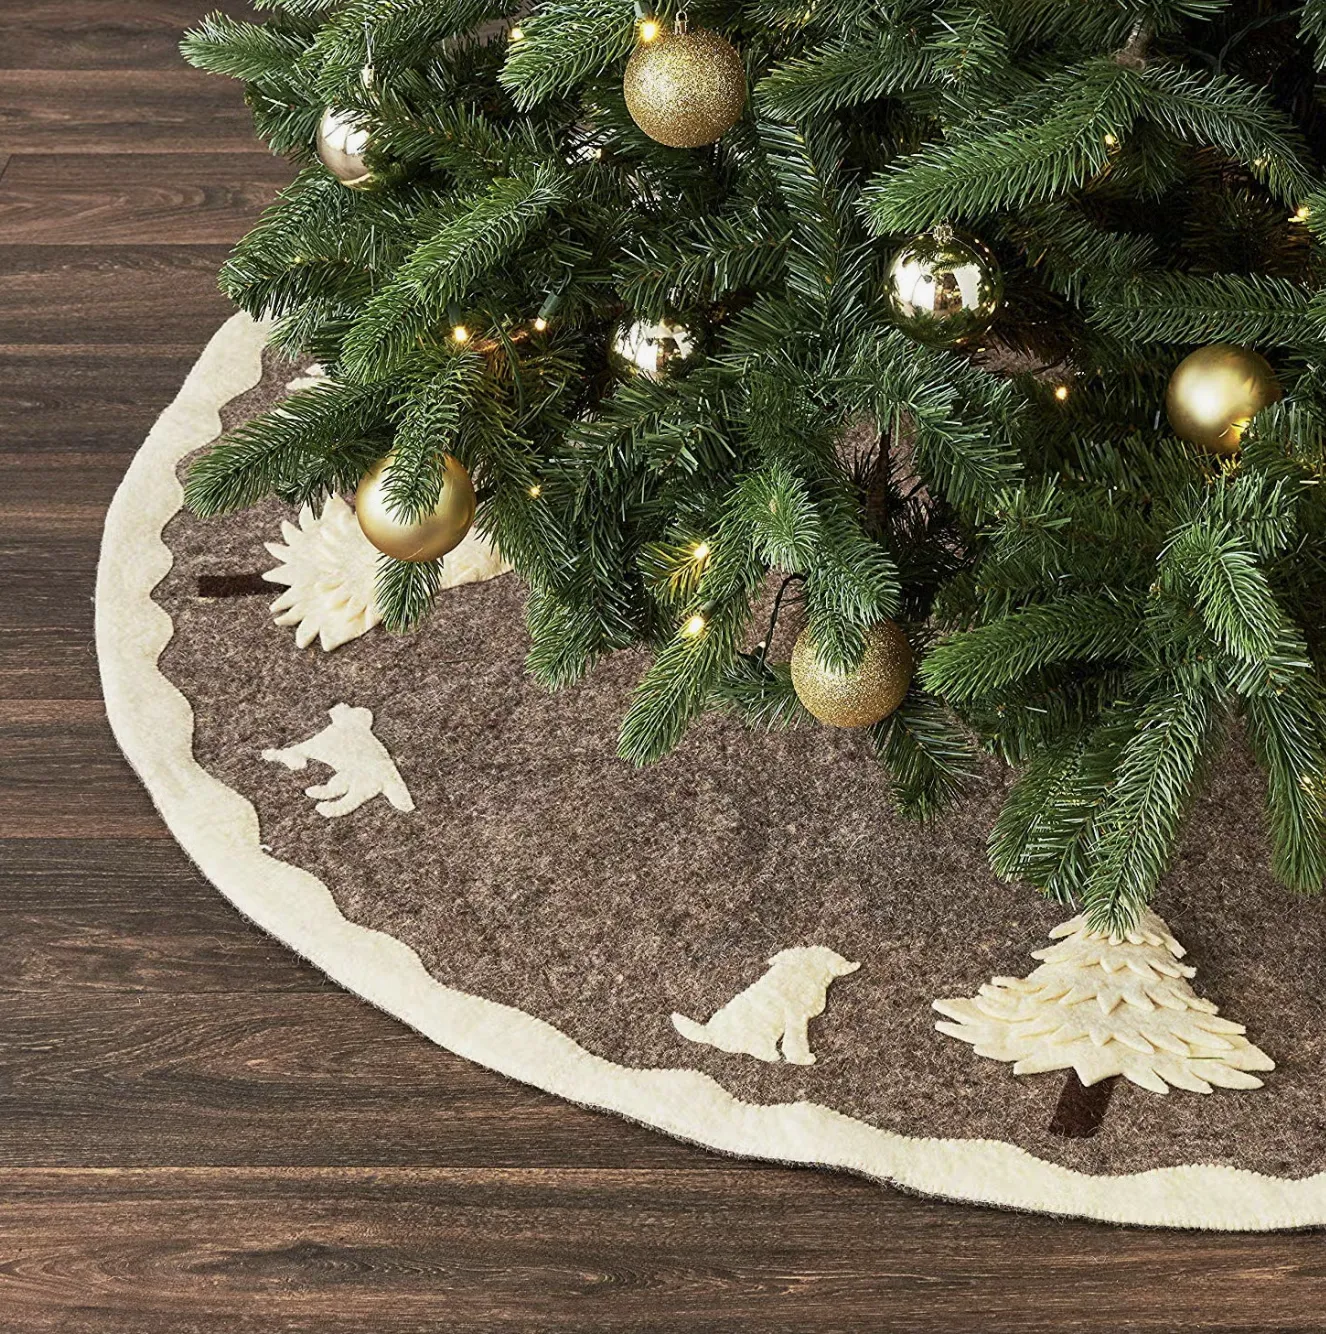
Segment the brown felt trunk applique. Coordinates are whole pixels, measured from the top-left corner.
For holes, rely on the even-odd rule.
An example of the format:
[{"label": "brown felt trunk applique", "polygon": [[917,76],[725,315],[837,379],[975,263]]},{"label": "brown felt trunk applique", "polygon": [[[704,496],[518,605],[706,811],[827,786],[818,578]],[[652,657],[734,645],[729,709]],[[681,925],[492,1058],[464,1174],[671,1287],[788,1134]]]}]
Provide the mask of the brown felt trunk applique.
[{"label": "brown felt trunk applique", "polygon": [[1089,1086],[1083,1085],[1075,1071],[1070,1071],[1063,1085],[1054,1114],[1049,1124],[1050,1133],[1066,1138],[1084,1139],[1094,1137],[1101,1128],[1117,1082],[1117,1077],[1110,1077]]},{"label": "brown felt trunk applique", "polygon": [[197,579],[197,597],[202,598],[234,598],[273,593],[272,585],[264,579],[259,571],[250,573],[219,575],[200,575]]}]

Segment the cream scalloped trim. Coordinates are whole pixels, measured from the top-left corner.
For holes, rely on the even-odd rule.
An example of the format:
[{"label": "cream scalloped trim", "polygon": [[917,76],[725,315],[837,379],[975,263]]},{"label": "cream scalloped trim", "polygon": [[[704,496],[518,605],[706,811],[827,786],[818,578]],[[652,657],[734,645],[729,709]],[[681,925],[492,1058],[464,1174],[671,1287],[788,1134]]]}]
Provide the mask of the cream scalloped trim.
[{"label": "cream scalloped trim", "polygon": [[1227,1167],[1196,1165],[1115,1176],[1092,1176],[1047,1163],[997,1140],[914,1139],[882,1130],[810,1102],[756,1106],[739,1101],[706,1075],[687,1069],[631,1069],[592,1055],[549,1024],[524,1012],[444,986],[429,975],[415,953],[396,939],[346,921],[317,877],[262,852],[255,808],[193,761],[192,712],[186,699],[155,667],[172,631],[170,619],[149,595],[173,562],[160,534],[183,500],[175,465],[219,434],[219,407],[259,382],[265,330],[238,314],[218,331],[132,462],[108,512],[97,581],[96,640],[109,718],[118,742],[141,777],[172,833],[203,872],[242,913],[346,987],[462,1057],[577,1103],[610,1110],[680,1138],[732,1154],[848,1170],[921,1193],[1020,1209],[1147,1225],[1259,1230],[1326,1224],[1326,1173],[1287,1180]]}]

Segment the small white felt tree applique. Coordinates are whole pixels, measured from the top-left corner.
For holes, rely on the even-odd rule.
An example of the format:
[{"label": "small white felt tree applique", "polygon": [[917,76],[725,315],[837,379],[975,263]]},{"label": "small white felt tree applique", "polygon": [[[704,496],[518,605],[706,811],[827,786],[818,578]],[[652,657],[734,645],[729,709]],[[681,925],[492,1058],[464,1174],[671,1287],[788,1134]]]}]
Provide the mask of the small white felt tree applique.
[{"label": "small white felt tree applique", "polygon": [[298,524],[282,522],[284,543],[265,543],[268,552],[283,563],[262,575],[267,582],[288,585],[271,607],[277,625],[295,625],[296,645],[302,649],[317,640],[326,652],[365,634],[382,620],[376,597],[377,551],[359,529],[353,510],[340,496],[332,495],[317,518],[306,505],[299,514]]},{"label": "small white felt tree applique", "polygon": [[[296,627],[296,645],[302,649],[316,641],[328,652],[367,633],[382,620],[375,589],[380,555],[362,532],[352,508],[339,495],[332,495],[317,518],[307,505],[299,514],[298,524],[282,521],[283,543],[266,543],[266,549],[282,563],[262,576],[265,581],[288,586],[270,607],[277,625]],[[474,530],[444,559],[438,587],[444,589],[493,579],[512,569],[488,539]]]},{"label": "small white felt tree applique", "polygon": [[309,388],[315,388],[329,382],[329,378],[324,367],[316,361],[303,368],[303,370],[293,378],[286,382],[286,390],[293,392]]},{"label": "small white felt tree applique", "polygon": [[1215,1086],[1253,1090],[1262,1084],[1250,1071],[1272,1071],[1275,1063],[1245,1037],[1245,1027],[1218,1016],[1216,1005],[1196,994],[1187,982],[1197,970],[1178,961],[1186,953],[1157,913],[1144,911],[1135,928],[1122,938],[1090,929],[1083,915],[1062,924],[1049,933],[1058,943],[1032,953],[1042,964],[1026,978],[997,977],[981,987],[977,997],[934,1001],[934,1008],[954,1022],[937,1022],[938,1031],[972,1044],[979,1055],[1012,1063],[1016,1076],[1072,1068],[1083,1086],[1119,1075],[1155,1093],[1167,1094],[1169,1085],[1206,1094]]}]

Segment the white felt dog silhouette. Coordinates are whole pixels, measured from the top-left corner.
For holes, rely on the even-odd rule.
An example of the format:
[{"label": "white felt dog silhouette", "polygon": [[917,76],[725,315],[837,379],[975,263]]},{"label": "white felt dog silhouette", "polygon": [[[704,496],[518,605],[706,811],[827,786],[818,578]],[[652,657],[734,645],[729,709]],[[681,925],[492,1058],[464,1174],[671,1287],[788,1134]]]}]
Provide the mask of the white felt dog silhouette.
[{"label": "white felt dog silhouette", "polygon": [[836,978],[855,972],[860,966],[824,946],[786,948],[771,958],[766,973],[721,1008],[703,1025],[677,1012],[671,1015],[673,1025],[684,1038],[729,1052],[747,1054],[766,1062],[778,1062],[780,1041],[784,1061],[805,1066],[816,1062],[808,1041],[808,1023],[825,1009],[829,984]]},{"label": "white felt dog silhouette", "polygon": [[328,711],[333,722],[311,738],[283,749],[264,749],[263,760],[280,763],[293,770],[305,769],[310,759],[333,768],[331,779],[304,789],[306,796],[317,801],[316,810],[325,817],[333,818],[349,814],[374,797],[382,794],[399,811],[409,812],[415,809],[413,800],[389,753],[372,732],[373,714],[369,709],[337,703]]}]

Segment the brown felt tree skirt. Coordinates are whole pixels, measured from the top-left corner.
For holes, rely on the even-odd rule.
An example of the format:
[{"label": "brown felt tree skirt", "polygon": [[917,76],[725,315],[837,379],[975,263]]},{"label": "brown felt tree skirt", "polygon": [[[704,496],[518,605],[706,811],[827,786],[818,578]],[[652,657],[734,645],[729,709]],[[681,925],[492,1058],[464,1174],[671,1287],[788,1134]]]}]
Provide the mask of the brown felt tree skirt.
[{"label": "brown felt tree skirt", "polygon": [[[898,818],[864,735],[818,728],[752,735],[730,720],[707,718],[663,764],[638,772],[614,758],[615,730],[643,660],[622,654],[578,687],[550,696],[524,677],[523,589],[514,576],[444,592],[422,632],[400,639],[377,630],[331,654],[295,648],[292,631],[275,627],[251,576],[274,565],[263,550],[286,511],[273,502],[217,522],[177,514],[163,533],[175,564],[153,595],[175,625],[159,667],[194,706],[196,761],[255,805],[268,850],[325,881],[345,917],[404,941],[438,981],[543,1018],[588,1050],[628,1067],[696,1067],[743,1100],[768,1104],[807,1099],[905,1136],[999,1138],[1051,1162],[1098,1174],[1204,1162],[1298,1177],[1326,1169],[1326,1113],[1323,1109],[1323,904],[1291,897],[1267,876],[1262,781],[1240,750],[1232,750],[1206,793],[1157,905],[1199,969],[1194,985],[1277,1061],[1262,1091],[1156,1096],[1120,1081],[1096,1136],[1069,1139],[1051,1129],[1064,1075],[1021,1077],[934,1031],[933,997],[969,995],[994,974],[1023,975],[1065,911],[990,876],[984,846],[1004,780],[992,765],[959,811],[925,827]],[[832,986],[827,1012],[810,1026],[815,1066],[771,1065],[683,1041],[668,1020],[674,1009],[702,1019],[757,978],[778,949],[825,944],[863,966]],[[263,763],[259,752],[317,733],[335,702],[367,706],[418,807],[405,816],[377,798],[347,818],[324,820],[301,790],[320,776]],[[227,422],[244,419],[278,394],[291,369],[270,367],[262,384],[226,408]]]}]

